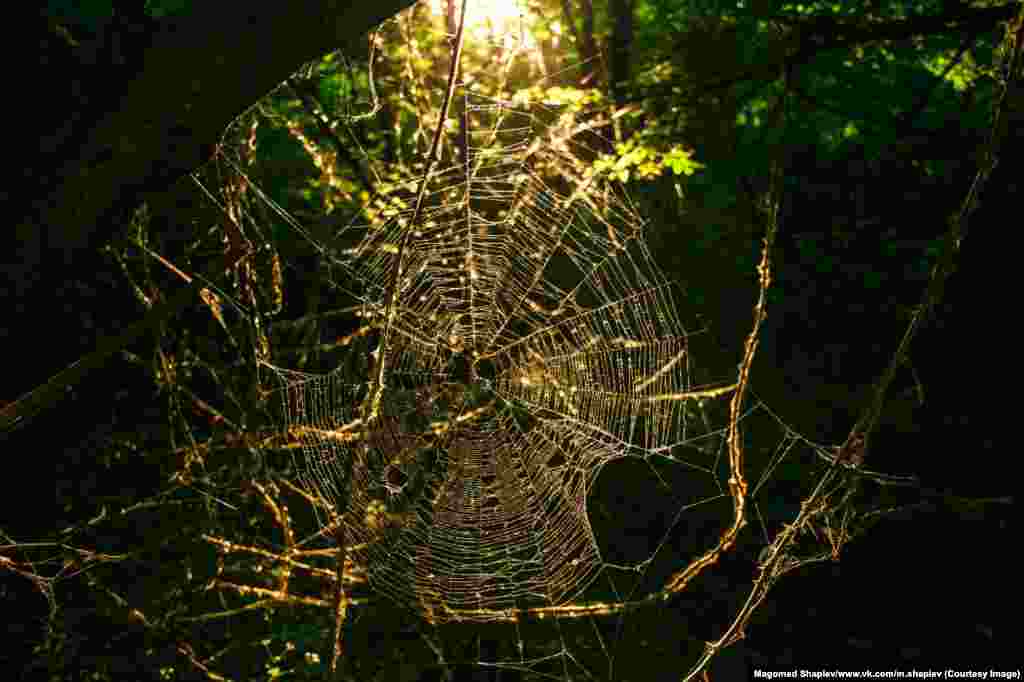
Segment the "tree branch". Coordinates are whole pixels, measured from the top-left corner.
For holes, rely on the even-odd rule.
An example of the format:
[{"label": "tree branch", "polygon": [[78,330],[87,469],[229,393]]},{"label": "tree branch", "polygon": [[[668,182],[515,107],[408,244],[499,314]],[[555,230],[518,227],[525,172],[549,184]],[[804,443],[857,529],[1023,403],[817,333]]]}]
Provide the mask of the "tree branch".
[{"label": "tree branch", "polygon": [[[1017,2],[994,7],[972,8],[958,12],[940,15],[921,16],[895,20],[843,19],[832,17],[810,17],[772,16],[770,20],[791,29],[794,49],[788,56],[784,51],[758,65],[718,79],[695,83],[687,98],[696,97],[718,90],[724,90],[742,82],[767,78],[775,78],[785,62],[797,67],[807,64],[820,52],[850,48],[858,45],[901,40],[924,36],[955,33],[976,35],[995,29],[999,23],[1010,20],[1017,12]],[[669,82],[644,89],[636,98],[664,96],[678,98],[678,82]]]},{"label": "tree branch", "polygon": [[251,3],[240,0],[223,0],[213,3],[199,3],[190,15],[161,22],[145,55],[139,74],[127,87],[124,95],[95,126],[77,156],[55,171],[56,181],[49,195],[35,203],[14,230],[15,246],[4,267],[9,293],[18,298],[40,283],[46,267],[70,265],[78,251],[99,246],[110,237],[118,225],[117,217],[140,202],[145,193],[165,188],[209,158],[225,127],[254,102],[278,85],[302,64],[339,47],[352,51],[370,28],[412,4],[413,0],[380,0],[374,3],[355,0],[296,0],[286,3]]}]

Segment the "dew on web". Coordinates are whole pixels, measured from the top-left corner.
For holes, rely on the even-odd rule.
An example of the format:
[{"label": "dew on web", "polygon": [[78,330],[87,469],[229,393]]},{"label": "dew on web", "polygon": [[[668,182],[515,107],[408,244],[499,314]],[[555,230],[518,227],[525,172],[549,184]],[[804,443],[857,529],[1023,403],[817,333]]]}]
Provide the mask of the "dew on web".
[{"label": "dew on web", "polygon": [[[584,181],[571,153],[587,158],[604,142],[589,130],[574,136],[572,121],[554,126],[527,103],[512,104],[469,90],[460,93],[466,121],[465,148],[424,182],[424,213],[416,225],[412,221],[421,176],[391,178],[386,190],[327,242],[291,216],[284,221],[329,263],[329,295],[350,295],[357,330],[347,346],[364,360],[317,375],[264,365],[277,378],[283,428],[293,440],[296,468],[324,526],[340,524],[349,563],[363,571],[352,582],[393,601],[433,624],[485,623],[509,626],[508,649],[478,654],[478,662],[569,679],[588,656],[610,664],[609,639],[591,620],[680,592],[716,556],[734,513],[725,435],[696,403],[728,401],[731,386],[697,383],[691,363],[692,335],[679,319],[679,287],[664,275],[646,245],[644,223],[622,191],[593,178]],[[625,472],[669,493],[648,505],[670,508],[658,518],[596,502]],[[609,547],[610,529],[641,516],[656,532],[634,547]],[[575,659],[566,632],[589,628],[593,650]],[[701,543],[681,537],[688,521],[713,530]]]}]

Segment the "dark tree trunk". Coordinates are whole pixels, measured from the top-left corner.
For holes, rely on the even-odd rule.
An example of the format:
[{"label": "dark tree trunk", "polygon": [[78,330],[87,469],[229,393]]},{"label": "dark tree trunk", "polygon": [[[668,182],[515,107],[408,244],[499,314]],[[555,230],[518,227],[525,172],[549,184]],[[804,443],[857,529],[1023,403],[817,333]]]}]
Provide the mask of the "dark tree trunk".
[{"label": "dark tree trunk", "polygon": [[15,242],[4,261],[3,294],[22,298],[54,264],[68,265],[82,249],[98,247],[114,233],[121,216],[140,202],[146,192],[162,189],[209,158],[222,130],[237,116],[304,63],[339,47],[355,49],[369,29],[411,4],[413,0],[382,0],[375,2],[328,0],[295,0],[291,2],[254,4],[237,0],[224,0],[213,3],[199,3],[189,16],[159,22],[135,76],[126,86],[119,102],[111,102],[72,158],[61,159],[61,167],[52,170],[48,195],[34,202],[11,233]]},{"label": "dark tree trunk", "polygon": [[583,57],[587,64],[586,68],[588,76],[585,85],[595,85],[594,81],[600,76],[600,66],[598,60],[598,53],[594,33],[594,16],[592,0],[581,0],[582,29],[581,33]]},{"label": "dark tree trunk", "polygon": [[[37,72],[23,75],[27,86],[55,78],[90,76],[84,87],[117,80],[94,93],[71,87],[66,101],[39,100],[45,111],[24,121],[21,127],[40,140],[37,151],[26,146],[23,158],[10,158],[9,169],[26,169],[16,181],[7,183],[7,205],[14,222],[0,245],[0,298],[9,303],[15,319],[43,315],[48,328],[62,332],[42,338],[38,329],[19,323],[0,327],[0,343],[8,356],[33,358],[8,380],[0,400],[11,400],[32,385],[38,384],[94,345],[95,330],[83,330],[81,313],[67,289],[78,276],[96,272],[97,249],[109,241],[148,194],[164,190],[209,159],[227,125],[306,62],[339,48],[352,52],[361,47],[366,33],[383,20],[412,4],[412,0],[380,0],[372,3],[353,0],[296,0],[286,3],[257,3],[222,0],[196,4],[190,15],[151,23],[135,64],[73,64],[89,56],[88,48],[66,38],[61,55],[70,62],[62,73],[41,59]],[[83,98],[90,101],[89,114],[68,126],[60,119],[39,123],[51,110],[79,112]],[[47,39],[60,34],[59,26],[43,21]],[[107,307],[101,311],[106,318],[116,319],[125,312]],[[40,154],[46,154],[47,167],[40,168]],[[91,72],[108,68],[107,78]],[[110,326],[97,318],[94,328]],[[119,51],[116,62],[129,55]],[[55,352],[43,349],[48,341]]]},{"label": "dark tree trunk", "polygon": [[633,0],[611,0],[610,5],[612,25],[612,31],[608,53],[610,65],[609,72],[609,89],[616,104],[621,107],[627,103],[629,85],[631,78],[631,56],[633,41]]}]

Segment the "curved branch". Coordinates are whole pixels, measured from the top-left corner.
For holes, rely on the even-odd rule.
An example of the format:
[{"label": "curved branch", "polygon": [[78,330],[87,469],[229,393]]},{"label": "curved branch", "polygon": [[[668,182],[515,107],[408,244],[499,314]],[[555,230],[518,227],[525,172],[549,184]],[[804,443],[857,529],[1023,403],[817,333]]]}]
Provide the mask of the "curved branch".
[{"label": "curved branch", "polygon": [[54,171],[56,179],[49,195],[35,203],[15,230],[16,244],[7,274],[11,292],[18,298],[40,283],[42,261],[72,263],[76,252],[99,245],[110,237],[118,222],[112,219],[139,202],[146,192],[163,189],[209,158],[225,126],[304,63],[340,47],[352,51],[372,27],[412,4],[413,0],[295,0],[285,3],[253,3],[240,0],[222,0],[214,3],[199,3],[190,15],[160,22],[135,79],[127,85],[123,96],[94,127],[76,157]]}]

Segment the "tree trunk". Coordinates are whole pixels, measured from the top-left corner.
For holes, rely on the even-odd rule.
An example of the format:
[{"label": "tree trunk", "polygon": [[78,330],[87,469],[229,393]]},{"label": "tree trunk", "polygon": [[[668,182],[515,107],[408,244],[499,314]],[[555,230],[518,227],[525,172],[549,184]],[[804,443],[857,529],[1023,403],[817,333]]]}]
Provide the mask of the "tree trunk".
[{"label": "tree trunk", "polygon": [[598,61],[598,55],[594,33],[594,16],[592,0],[581,0],[582,28],[582,41],[583,59],[587,62],[586,71],[589,75],[584,85],[594,85],[593,81],[601,74]]},{"label": "tree trunk", "polygon": [[609,48],[609,89],[617,106],[625,106],[627,101],[629,84],[631,79],[631,56],[633,40],[633,0],[611,0],[610,9],[612,24],[612,31]]},{"label": "tree trunk", "polygon": [[[360,47],[364,34],[384,19],[411,5],[413,0],[295,0],[285,3],[250,3],[239,0],[198,3],[191,15],[157,22],[149,44],[133,69],[98,69],[109,78],[130,80],[96,91],[115,94],[75,126],[43,122],[38,153],[26,146],[23,159],[15,153],[8,168],[23,172],[22,186],[5,182],[13,225],[0,246],[0,296],[9,306],[12,323],[0,327],[0,342],[7,357],[27,358],[8,377],[0,401],[12,400],[48,377],[74,357],[91,352],[105,332],[113,337],[125,326],[124,312],[97,300],[88,328],[75,281],[97,268],[98,248],[111,239],[147,194],[163,190],[210,158],[224,129],[247,108],[276,87],[303,64],[338,48],[353,52]],[[42,102],[47,108],[63,105],[74,116],[81,106],[72,90],[70,101]],[[43,315],[48,330],[62,330],[61,334],[41,333],[40,328],[16,322]],[[39,73],[25,79],[46,82],[58,74],[41,61]],[[47,150],[52,150],[52,167],[38,170]],[[21,414],[18,404],[4,410],[5,424],[9,415]],[[75,58],[81,58],[81,50],[65,50]],[[89,366],[87,362],[73,368],[80,373]],[[32,120],[23,125],[31,131]]]},{"label": "tree trunk", "polygon": [[355,0],[295,0],[285,3],[253,3],[236,0],[199,3],[190,15],[160,22],[135,78],[127,85],[119,103],[110,103],[107,113],[94,126],[74,159],[62,159],[49,194],[31,206],[13,232],[15,243],[4,260],[3,295],[21,299],[51,271],[70,264],[80,250],[100,246],[115,232],[121,216],[141,201],[146,192],[163,189],[209,158],[224,128],[245,109],[276,86],[301,65],[336,48],[355,49],[372,26],[412,4],[412,0],[380,0],[372,3]]}]

